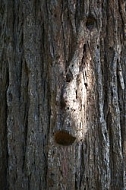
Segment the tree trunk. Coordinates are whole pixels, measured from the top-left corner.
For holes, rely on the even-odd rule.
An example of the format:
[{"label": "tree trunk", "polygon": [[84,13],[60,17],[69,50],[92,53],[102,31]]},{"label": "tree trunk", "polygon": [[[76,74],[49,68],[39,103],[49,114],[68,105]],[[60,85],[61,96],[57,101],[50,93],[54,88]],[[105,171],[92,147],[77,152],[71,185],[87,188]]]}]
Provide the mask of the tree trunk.
[{"label": "tree trunk", "polygon": [[66,190],[126,190],[126,92],[125,88],[126,80],[126,3],[124,0],[113,0],[105,1],[99,0],[79,1],[75,0],[65,1],[49,0],[51,1],[27,0],[23,1],[15,0],[2,0],[0,7],[1,34],[0,61],[0,146],[0,184],[1,190]]}]

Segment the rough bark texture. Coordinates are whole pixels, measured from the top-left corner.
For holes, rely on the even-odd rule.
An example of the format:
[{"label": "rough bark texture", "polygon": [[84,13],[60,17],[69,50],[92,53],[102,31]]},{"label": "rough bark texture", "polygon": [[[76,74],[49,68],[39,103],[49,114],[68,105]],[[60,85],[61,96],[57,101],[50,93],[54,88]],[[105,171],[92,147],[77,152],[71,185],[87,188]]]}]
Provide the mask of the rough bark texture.
[{"label": "rough bark texture", "polygon": [[[34,0],[1,0],[0,9],[0,84],[0,174],[0,190],[62,190],[126,190],[126,92],[125,88],[126,82],[126,2],[123,0],[89,0],[85,1],[79,0],[71,0],[67,1],[55,0],[46,1]],[[66,131],[60,133],[59,130]]]}]

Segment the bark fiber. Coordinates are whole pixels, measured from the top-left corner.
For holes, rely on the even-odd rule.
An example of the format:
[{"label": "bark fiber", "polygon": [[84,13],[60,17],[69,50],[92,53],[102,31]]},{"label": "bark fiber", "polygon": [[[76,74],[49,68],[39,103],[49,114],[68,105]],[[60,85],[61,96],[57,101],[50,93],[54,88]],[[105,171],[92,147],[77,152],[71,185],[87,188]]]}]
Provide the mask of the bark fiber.
[{"label": "bark fiber", "polygon": [[[67,1],[59,0],[22,0],[1,0],[0,5],[0,177],[0,189],[3,190],[101,190],[126,190],[126,85],[126,0],[71,0]],[[59,130],[64,131],[60,133]]]}]

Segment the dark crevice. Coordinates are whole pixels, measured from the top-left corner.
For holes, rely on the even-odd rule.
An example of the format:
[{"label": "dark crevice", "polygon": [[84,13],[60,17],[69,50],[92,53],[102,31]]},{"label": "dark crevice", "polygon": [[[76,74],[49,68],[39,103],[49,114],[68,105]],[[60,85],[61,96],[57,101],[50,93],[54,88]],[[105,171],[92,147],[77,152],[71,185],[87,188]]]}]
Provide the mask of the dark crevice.
[{"label": "dark crevice", "polygon": [[30,174],[28,177],[28,190],[31,190],[30,186],[31,176]]},{"label": "dark crevice", "polygon": [[25,78],[26,76],[25,80],[26,84],[25,83],[24,96],[24,101],[25,99],[24,106],[24,152],[23,167],[22,165],[23,169],[24,170],[25,170],[24,167],[25,169],[26,155],[27,144],[28,132],[28,122],[29,106],[30,103],[29,100],[28,88],[29,84],[29,74],[28,69],[26,61],[24,65]]},{"label": "dark crevice", "polygon": [[80,184],[79,186],[80,188],[83,180],[84,172],[85,165],[84,167],[84,149],[83,145],[84,147],[83,143],[84,143],[83,141],[81,148],[80,152],[81,150],[81,158],[80,171]]},{"label": "dark crevice", "polygon": [[83,46],[83,53],[87,52],[86,51],[86,49],[87,45],[85,43]]},{"label": "dark crevice", "polygon": [[60,106],[61,110],[65,108],[66,107],[66,103],[63,97],[61,97],[60,104]]},{"label": "dark crevice", "polygon": [[[66,45],[65,34],[64,23],[63,22],[65,21],[62,20],[63,8],[64,3],[63,2],[65,1],[62,1],[62,6],[61,17],[60,15],[61,19],[61,23],[63,35],[63,44],[64,54],[64,58],[68,57],[67,56],[67,52],[66,54],[67,51],[66,49]],[[65,61],[67,61],[66,59]]]},{"label": "dark crevice", "polygon": [[7,90],[9,86],[9,67],[8,69],[9,65],[7,63],[6,76],[6,92],[5,97],[6,95],[5,100],[6,101],[5,108],[5,115],[6,113],[5,117],[6,121],[6,125],[4,126],[6,126],[5,131],[5,136],[6,146],[5,144],[6,152],[6,185],[5,189],[8,189],[9,188],[8,179],[7,181],[8,171],[9,165],[8,161],[9,157],[8,148],[8,136],[7,138],[8,134],[8,128],[7,123],[8,113],[7,98]]}]

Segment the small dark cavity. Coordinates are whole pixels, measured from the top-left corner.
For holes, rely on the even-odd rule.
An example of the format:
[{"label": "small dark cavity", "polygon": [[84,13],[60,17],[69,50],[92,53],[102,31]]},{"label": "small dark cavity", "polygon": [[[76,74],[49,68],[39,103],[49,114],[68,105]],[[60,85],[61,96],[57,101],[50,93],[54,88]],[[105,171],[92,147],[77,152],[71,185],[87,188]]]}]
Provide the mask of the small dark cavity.
[{"label": "small dark cavity", "polygon": [[88,84],[86,83],[84,83],[86,89],[88,86]]},{"label": "small dark cavity", "polygon": [[64,146],[68,146],[73,144],[76,138],[77,137],[75,137],[70,134],[69,133],[67,130],[59,130],[55,132],[54,137],[55,142],[60,145]]},{"label": "small dark cavity", "polygon": [[66,75],[66,82],[70,82],[73,78],[72,72],[70,70]]},{"label": "small dark cavity", "polygon": [[9,102],[11,102],[13,98],[12,93],[10,91],[8,95]]},{"label": "small dark cavity", "polygon": [[54,176],[55,174],[51,172],[51,176]]},{"label": "small dark cavity", "polygon": [[87,17],[86,25],[87,29],[91,31],[93,29],[96,27],[96,20],[94,16],[90,15]]},{"label": "small dark cavity", "polygon": [[109,49],[112,49],[112,47],[109,47]]}]

